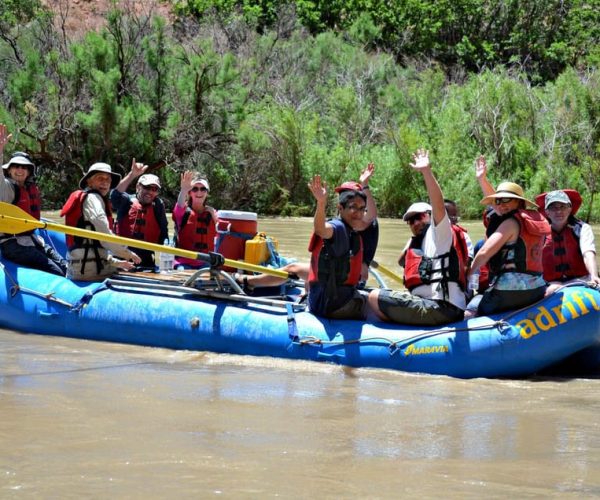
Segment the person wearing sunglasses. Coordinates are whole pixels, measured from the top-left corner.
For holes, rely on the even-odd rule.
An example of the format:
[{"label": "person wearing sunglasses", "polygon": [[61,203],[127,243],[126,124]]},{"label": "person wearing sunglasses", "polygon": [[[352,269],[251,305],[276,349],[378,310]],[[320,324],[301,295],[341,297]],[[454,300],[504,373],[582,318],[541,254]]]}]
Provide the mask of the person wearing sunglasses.
[{"label": "person wearing sunglasses", "polygon": [[486,315],[527,306],[543,298],[546,290],[546,282],[543,277],[542,251],[545,239],[550,233],[550,226],[542,214],[535,210],[536,204],[524,197],[524,192],[521,186],[512,182],[501,182],[495,191],[487,179],[487,165],[484,157],[480,156],[476,162],[476,175],[484,194],[481,204],[490,207],[485,213],[486,237],[485,241],[474,257],[469,274],[477,273],[481,267],[487,264],[490,272],[490,286],[468,306],[470,310],[476,309],[478,315]]},{"label": "person wearing sunglasses", "polygon": [[552,232],[551,237],[546,239],[543,252],[544,279],[550,283],[546,293],[547,295],[569,282],[573,280],[582,280],[600,284],[600,279],[598,273],[594,236],[591,226],[575,216],[582,203],[582,197],[578,191],[571,189],[563,189],[540,194],[535,200],[539,209],[550,222]]},{"label": "person wearing sunglasses", "polygon": [[[357,223],[363,246],[363,259],[361,268],[361,279],[358,284],[358,288],[364,288],[368,279],[369,267],[375,255],[379,236],[379,228],[377,218],[377,209],[375,201],[370,189],[369,182],[375,171],[374,163],[369,163],[361,173],[359,177],[359,182],[353,181],[347,181],[338,186],[333,190],[339,195],[346,191],[350,192],[361,191],[366,195],[366,203],[361,222]],[[253,275],[244,275],[236,273],[235,278],[248,294],[256,288],[270,286],[278,286],[286,282],[288,278],[282,278],[264,273]],[[311,264],[307,262],[292,262],[279,269],[302,280],[307,284]]]},{"label": "person wearing sunglasses", "polygon": [[[28,154],[23,152],[14,152],[9,161],[0,168],[0,201],[15,204],[34,217],[40,220],[41,214],[41,193],[34,179],[35,173],[35,166]],[[0,249],[4,258],[20,265],[40,270],[65,277],[67,269],[67,262],[35,232],[17,234],[0,234]],[[4,124],[0,124],[0,159],[2,159],[5,145],[9,142],[12,137]]]},{"label": "person wearing sunglasses", "polygon": [[462,320],[466,304],[465,291],[465,263],[467,259],[467,249],[460,239],[459,230],[453,227],[445,207],[443,193],[432,171],[428,151],[420,149],[413,155],[411,167],[422,174],[427,190],[430,203],[420,202],[412,204],[403,216],[413,235],[407,244],[403,256],[405,285],[408,291],[401,291],[374,289],[369,294],[369,307],[379,319],[396,323],[416,325],[439,325]]},{"label": "person wearing sunglasses", "polygon": [[[216,232],[216,224],[218,220],[217,211],[206,203],[210,190],[209,181],[192,171],[186,171],[181,175],[180,190],[172,215],[175,225],[175,246],[190,251],[206,253],[214,251]],[[175,267],[182,269],[197,269],[208,266],[206,262],[176,256]]]},{"label": "person wearing sunglasses", "polygon": [[[115,232],[120,236],[131,238],[156,244],[163,244],[169,238],[168,229],[168,223],[164,204],[159,195],[161,187],[160,179],[156,175],[147,173],[148,165],[138,162],[133,158],[130,171],[111,192],[110,198],[112,206],[116,211],[116,219]],[[141,259],[141,264],[135,268],[141,270],[156,270],[155,255],[153,251],[141,249],[134,249]],[[136,185],[136,191],[134,195],[126,192],[134,179],[138,179]]]},{"label": "person wearing sunglasses", "polygon": [[366,319],[366,311],[367,295],[357,289],[361,278],[363,259],[363,243],[359,231],[365,230],[365,215],[368,209],[366,192],[359,183],[345,184],[344,188],[339,190],[337,203],[338,217],[327,220],[326,213],[328,192],[326,184],[318,174],[308,183],[308,187],[316,201],[316,207],[313,222],[313,231],[308,248],[311,256],[307,283],[309,308],[314,315],[337,319]]}]

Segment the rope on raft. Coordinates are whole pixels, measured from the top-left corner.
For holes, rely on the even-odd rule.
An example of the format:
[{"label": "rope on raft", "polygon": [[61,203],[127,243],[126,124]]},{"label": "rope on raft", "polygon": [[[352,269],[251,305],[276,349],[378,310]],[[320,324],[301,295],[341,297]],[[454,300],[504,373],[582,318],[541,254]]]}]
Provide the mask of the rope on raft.
[{"label": "rope on raft", "polygon": [[2,268],[6,277],[8,277],[12,284],[10,288],[10,295],[13,299],[19,292],[26,293],[33,296],[39,297],[45,300],[59,304],[69,308],[73,308],[73,304],[70,303],[59,298],[55,297],[55,292],[42,293],[25,287],[21,287],[8,270],[4,264],[0,262],[0,265]]},{"label": "rope on raft", "polygon": [[[505,334],[511,327],[509,320],[515,315],[523,311],[541,303],[549,299],[549,295],[534,303],[517,310],[512,311],[502,318],[487,324],[481,325],[449,329],[445,328],[420,332],[413,336],[399,340],[394,340],[384,337],[373,337],[339,341],[335,340],[323,340],[312,336],[300,337],[295,342],[301,345],[348,345],[380,341],[388,343],[391,356],[411,343],[444,334],[453,333],[486,330],[492,328],[497,328],[501,334]],[[600,287],[593,283],[578,280],[558,287],[553,293],[557,293],[565,288],[576,286],[586,286],[599,291]]]}]

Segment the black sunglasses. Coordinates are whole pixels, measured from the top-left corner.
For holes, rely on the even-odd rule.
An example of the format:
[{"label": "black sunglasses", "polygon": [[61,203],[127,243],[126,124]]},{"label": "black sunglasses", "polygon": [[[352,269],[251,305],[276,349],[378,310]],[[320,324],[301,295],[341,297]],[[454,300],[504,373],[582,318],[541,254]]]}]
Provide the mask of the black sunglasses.
[{"label": "black sunglasses", "polygon": [[422,219],[425,214],[425,212],[421,213],[418,213],[411,216],[406,219],[406,222],[410,225],[411,225],[417,221]]},{"label": "black sunglasses", "polygon": [[494,205],[499,205],[509,203],[517,198],[496,198],[494,202],[496,204]]},{"label": "black sunglasses", "polygon": [[198,192],[198,191],[202,192],[206,192],[208,191],[206,187],[193,187],[191,190],[191,192]]}]

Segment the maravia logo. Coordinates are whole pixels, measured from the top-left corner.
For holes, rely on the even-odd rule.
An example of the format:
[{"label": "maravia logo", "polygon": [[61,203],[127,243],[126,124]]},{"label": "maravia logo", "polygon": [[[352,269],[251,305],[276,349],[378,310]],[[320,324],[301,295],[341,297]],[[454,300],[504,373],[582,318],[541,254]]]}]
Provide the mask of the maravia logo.
[{"label": "maravia logo", "polygon": [[565,323],[570,320],[589,314],[591,309],[598,311],[600,310],[600,306],[596,301],[593,294],[588,291],[583,292],[575,291],[569,295],[562,297],[561,304],[550,309],[540,306],[529,314],[529,318],[517,322],[515,326],[519,329],[520,337],[527,339],[533,337],[542,331],[546,331],[557,326]]},{"label": "maravia logo", "polygon": [[449,347],[440,345],[438,346],[434,346],[416,347],[412,344],[406,348],[404,352],[404,356],[415,355],[427,354],[438,353],[445,353],[449,351]]}]

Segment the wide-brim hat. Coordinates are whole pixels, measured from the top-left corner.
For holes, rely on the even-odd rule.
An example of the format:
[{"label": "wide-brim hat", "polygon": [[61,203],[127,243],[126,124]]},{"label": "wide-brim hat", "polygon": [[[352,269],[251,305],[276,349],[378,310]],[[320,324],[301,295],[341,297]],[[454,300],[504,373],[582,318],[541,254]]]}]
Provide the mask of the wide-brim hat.
[{"label": "wide-brim hat", "polygon": [[411,204],[403,216],[403,220],[406,221],[414,215],[427,212],[432,212],[432,207],[430,204],[423,202],[417,202],[412,204]]},{"label": "wide-brim hat", "polygon": [[102,162],[98,162],[90,166],[87,172],[80,181],[79,186],[82,190],[87,188],[87,180],[92,176],[98,173],[106,173],[111,175],[111,189],[117,186],[121,180],[121,175],[112,171],[111,165]]},{"label": "wide-brim hat", "polygon": [[152,174],[144,174],[139,178],[138,183],[139,184],[143,186],[148,186],[155,185],[159,188],[161,188],[161,185],[160,180],[156,175]]},{"label": "wide-brim hat", "polygon": [[25,153],[19,152],[15,152],[7,163],[2,165],[2,168],[7,171],[9,167],[13,165],[22,165],[27,167],[30,172],[30,175],[35,175],[35,164],[30,160],[29,156]]},{"label": "wide-brim hat", "polygon": [[[536,196],[535,200],[538,207],[541,212],[545,213],[546,206],[554,202],[570,203],[572,208],[571,215],[575,215],[581,206],[582,202],[582,198],[578,191],[571,189],[563,189],[540,194],[541,195]],[[560,196],[563,192],[569,200],[567,201],[564,196]]]},{"label": "wide-brim hat", "polygon": [[497,198],[512,198],[522,200],[531,208],[537,208],[536,203],[524,197],[524,192],[521,186],[512,182],[502,182],[498,187],[495,193],[485,197],[479,202],[483,205],[492,205]]}]

